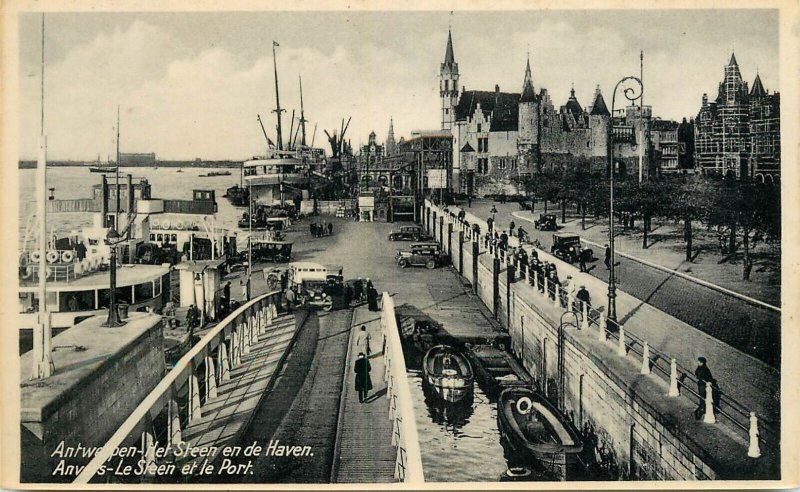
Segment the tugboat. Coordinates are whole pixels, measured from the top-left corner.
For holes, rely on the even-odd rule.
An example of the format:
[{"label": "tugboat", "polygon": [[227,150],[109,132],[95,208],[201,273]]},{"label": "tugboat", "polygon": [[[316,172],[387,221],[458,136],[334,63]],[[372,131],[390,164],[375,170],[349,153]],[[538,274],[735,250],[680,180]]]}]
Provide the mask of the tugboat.
[{"label": "tugboat", "polygon": [[438,396],[447,402],[453,403],[457,402],[473,391],[474,376],[472,368],[467,358],[456,349],[445,345],[437,345],[429,350],[425,356],[423,362],[424,382],[435,391]]},{"label": "tugboat", "polygon": [[579,456],[583,449],[583,444],[575,429],[561,412],[557,409],[541,394],[527,387],[504,389],[499,398],[497,415],[499,427],[507,442],[515,452],[526,456],[530,461],[530,468],[546,474],[553,479],[563,481],[568,480],[572,470],[580,468]]},{"label": "tugboat", "polygon": [[247,207],[249,203],[249,190],[246,188],[238,185],[234,185],[226,190],[224,197],[227,198],[234,207]]}]

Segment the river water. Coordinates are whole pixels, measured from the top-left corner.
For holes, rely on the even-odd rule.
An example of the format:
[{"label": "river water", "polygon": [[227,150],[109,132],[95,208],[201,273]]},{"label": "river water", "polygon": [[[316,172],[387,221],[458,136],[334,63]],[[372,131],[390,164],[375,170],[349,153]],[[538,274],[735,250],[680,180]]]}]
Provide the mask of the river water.
[{"label": "river water", "polygon": [[[221,197],[230,186],[241,183],[239,169],[224,169],[187,167],[183,168],[145,167],[124,168],[120,169],[120,185],[125,186],[126,174],[132,174],[135,183],[142,177],[147,178],[151,186],[153,198],[170,199],[191,199],[193,189],[215,190],[218,207],[217,220],[222,221],[222,227],[235,231],[243,209],[233,207],[228,200]],[[101,182],[101,173],[91,173],[87,167],[55,167],[47,169],[48,188],[54,188],[54,199],[70,199],[91,198],[93,194],[92,187]],[[26,229],[33,226],[30,220],[35,215],[36,183],[36,169],[21,169],[19,173],[19,245],[24,240]],[[48,213],[48,235],[64,233],[92,225],[92,213]],[[232,175],[211,177],[199,177],[211,171],[229,171]],[[114,184],[115,174],[108,174],[110,184]]]}]

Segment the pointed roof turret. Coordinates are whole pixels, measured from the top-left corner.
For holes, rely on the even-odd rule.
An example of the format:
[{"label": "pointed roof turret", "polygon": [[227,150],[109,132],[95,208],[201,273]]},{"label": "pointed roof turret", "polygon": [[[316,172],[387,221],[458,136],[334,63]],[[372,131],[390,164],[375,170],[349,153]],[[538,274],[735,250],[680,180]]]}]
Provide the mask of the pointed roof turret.
[{"label": "pointed roof turret", "polygon": [[732,51],[731,57],[729,62],[729,66],[738,66],[738,64],[734,54]]},{"label": "pointed roof turret", "polygon": [[565,106],[568,112],[572,114],[576,119],[580,116],[583,111],[575,95],[575,91],[573,86],[570,92],[570,96]]},{"label": "pointed roof turret", "polygon": [[524,79],[523,85],[523,89],[520,100],[521,103],[531,102],[535,101],[535,95],[533,87],[531,70],[529,57],[528,57]]},{"label": "pointed roof turret", "polygon": [[608,109],[598,85],[596,91],[595,98],[590,115],[610,116],[610,113]]},{"label": "pointed roof turret", "polygon": [[453,49],[452,40],[451,30],[449,28],[448,33],[448,38],[445,56],[444,63],[445,65],[449,65],[455,62]]},{"label": "pointed roof turret", "polygon": [[753,86],[750,93],[750,96],[754,96],[758,97],[767,95],[763,85],[758,73],[754,81]]}]

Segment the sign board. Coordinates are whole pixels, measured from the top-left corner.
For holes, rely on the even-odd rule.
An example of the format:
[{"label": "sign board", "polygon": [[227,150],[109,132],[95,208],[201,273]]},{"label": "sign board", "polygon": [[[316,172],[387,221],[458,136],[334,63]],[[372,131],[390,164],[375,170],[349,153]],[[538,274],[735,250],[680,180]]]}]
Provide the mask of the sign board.
[{"label": "sign board", "polygon": [[447,169],[427,169],[428,184],[428,188],[434,189],[435,188],[447,188]]}]

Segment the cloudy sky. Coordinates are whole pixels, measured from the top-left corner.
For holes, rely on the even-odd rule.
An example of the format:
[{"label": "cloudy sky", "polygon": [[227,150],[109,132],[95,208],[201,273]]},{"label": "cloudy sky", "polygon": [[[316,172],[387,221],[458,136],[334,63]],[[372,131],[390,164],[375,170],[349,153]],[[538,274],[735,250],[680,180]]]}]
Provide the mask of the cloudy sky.
[{"label": "cloudy sky", "polygon": [[[607,95],[621,77],[639,73],[639,49],[645,52],[645,104],[651,104],[657,117],[676,119],[696,115],[704,91],[713,98],[733,48],[745,79],[751,83],[758,70],[768,91],[778,90],[778,14],[771,10],[683,11],[649,11],[632,12],[588,11],[468,12],[450,12],[184,13],[47,13],[45,35],[45,109],[50,159],[92,159],[112,153],[117,104],[121,107],[122,152],[154,152],[162,159],[244,159],[261,151],[265,142],[255,116],[260,113],[271,138],[275,139],[275,103],[271,40],[280,42],[277,58],[286,138],[293,109],[299,109],[298,76],[302,75],[309,139],[317,123],[316,145],[326,142],[323,131],[338,128],[342,118],[353,116],[348,135],[356,146],[374,129],[382,141],[393,116],[397,138],[415,130],[439,127],[438,70],[444,56],[448,26],[452,24],[455,54],[462,75],[459,84],[469,89],[521,91],[526,54],[530,50],[535,88],[547,87],[556,105],[564,104],[573,83],[580,103],[587,106],[597,83]],[[39,72],[41,41],[41,15],[24,13],[20,18],[20,157],[35,158],[39,125]]]}]

